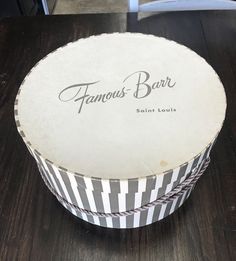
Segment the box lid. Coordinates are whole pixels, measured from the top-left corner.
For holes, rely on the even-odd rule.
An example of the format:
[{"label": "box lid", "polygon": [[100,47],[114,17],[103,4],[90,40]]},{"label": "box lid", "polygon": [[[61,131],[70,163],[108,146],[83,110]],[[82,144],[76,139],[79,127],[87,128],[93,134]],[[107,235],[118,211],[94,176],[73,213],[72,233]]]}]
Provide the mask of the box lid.
[{"label": "box lid", "polygon": [[117,33],[90,37],[71,43],[51,53],[34,66],[22,84],[18,96],[18,102],[16,106],[19,128],[32,148],[40,152],[43,158],[74,173],[78,173],[90,177],[105,179],[130,179],[162,174],[192,160],[197,155],[206,149],[209,144],[213,141],[220,130],[225,116],[226,100],[224,89],[216,73],[206,61],[188,48],[169,40],[149,35],[126,33],[121,34]]}]

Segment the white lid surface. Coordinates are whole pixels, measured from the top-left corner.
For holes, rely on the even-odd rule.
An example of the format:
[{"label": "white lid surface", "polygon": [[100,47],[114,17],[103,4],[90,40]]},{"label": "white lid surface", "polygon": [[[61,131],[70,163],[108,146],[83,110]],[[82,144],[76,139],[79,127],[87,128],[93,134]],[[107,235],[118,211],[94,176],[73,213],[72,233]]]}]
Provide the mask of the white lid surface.
[{"label": "white lid surface", "polygon": [[39,151],[43,157],[71,171],[94,177],[126,179],[161,173],[169,169],[173,169],[190,160],[204,149],[215,137],[220,130],[225,116],[226,101],[223,87],[216,73],[202,58],[192,51],[172,41],[148,35],[124,33],[126,34],[106,34],[77,41],[57,50],[46,57],[29,73],[21,87],[18,104],[19,121],[27,140],[31,143],[33,148]]}]

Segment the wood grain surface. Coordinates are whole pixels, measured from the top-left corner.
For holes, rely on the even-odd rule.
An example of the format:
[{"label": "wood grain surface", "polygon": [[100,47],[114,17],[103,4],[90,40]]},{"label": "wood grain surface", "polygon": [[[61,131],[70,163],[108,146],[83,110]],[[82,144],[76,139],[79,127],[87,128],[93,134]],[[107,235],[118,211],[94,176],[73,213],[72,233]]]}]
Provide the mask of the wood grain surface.
[{"label": "wood grain surface", "polygon": [[[197,260],[236,260],[236,195],[235,191],[236,185],[236,11],[209,11],[207,12],[189,12],[165,13],[148,17],[138,21],[136,15],[118,14],[111,14],[63,16],[5,18],[0,21],[0,260],[87,260],[110,260],[114,261],[127,260],[172,260],[186,261]],[[191,196],[181,208],[173,214],[162,221],[142,228],[122,230],[100,228],[75,218],[64,209],[47,189],[39,175],[36,164],[30,155],[17,132],[13,115],[13,103],[20,84],[31,67],[44,56],[56,48],[76,39],[106,32],[123,32],[125,31],[141,32],[165,37],[174,40],[191,48],[208,61],[218,73],[225,87],[228,103],[227,114],[223,129],[211,154],[212,162],[204,175],[197,184]],[[191,131],[191,122],[186,127],[186,131]]]}]

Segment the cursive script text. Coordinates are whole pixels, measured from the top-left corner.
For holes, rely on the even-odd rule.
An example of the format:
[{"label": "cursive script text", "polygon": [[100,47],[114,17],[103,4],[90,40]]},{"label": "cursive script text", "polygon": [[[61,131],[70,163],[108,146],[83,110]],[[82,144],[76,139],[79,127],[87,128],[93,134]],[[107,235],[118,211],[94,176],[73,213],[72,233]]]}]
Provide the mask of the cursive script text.
[{"label": "cursive script text", "polygon": [[59,100],[63,102],[68,102],[73,101],[79,103],[78,113],[81,113],[83,106],[93,103],[105,103],[111,100],[124,98],[133,88],[133,97],[137,99],[142,99],[150,95],[154,89],[155,90],[165,88],[173,88],[176,84],[176,82],[173,82],[171,78],[167,76],[165,79],[161,79],[153,82],[149,79],[151,78],[149,73],[145,71],[138,71],[133,73],[126,77],[123,81],[123,87],[117,90],[111,91],[105,93],[101,93],[94,95],[89,94],[89,90],[95,85],[100,83],[100,81],[88,82],[81,83],[75,84],[68,86],[61,91],[58,96]]}]

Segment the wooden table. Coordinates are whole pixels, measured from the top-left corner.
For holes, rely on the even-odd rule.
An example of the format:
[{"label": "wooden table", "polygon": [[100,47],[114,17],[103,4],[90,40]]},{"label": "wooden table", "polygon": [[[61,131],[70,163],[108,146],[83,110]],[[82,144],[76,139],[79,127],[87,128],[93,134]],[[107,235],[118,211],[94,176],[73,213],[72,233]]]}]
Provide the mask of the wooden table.
[{"label": "wooden table", "polygon": [[[67,16],[5,18],[0,21],[0,260],[110,260],[114,261],[127,260],[178,260],[182,261],[201,260],[236,260],[236,207],[235,203],[236,173],[236,12],[231,11],[213,12],[192,12],[164,13],[137,21],[135,15],[130,15],[127,19],[127,14],[107,14]],[[182,207],[172,215],[160,222],[142,228],[130,230],[114,230],[97,227],[75,218],[64,209],[47,189],[39,175],[36,164],[28,152],[17,132],[13,116],[13,102],[20,84],[24,77],[33,65],[44,56],[56,48],[76,39],[94,34],[116,31],[135,31],[163,36],[188,46],[206,59],[218,73],[225,87],[228,101],[227,115],[222,132],[211,154],[212,162],[204,175],[198,183],[192,195]]]}]

